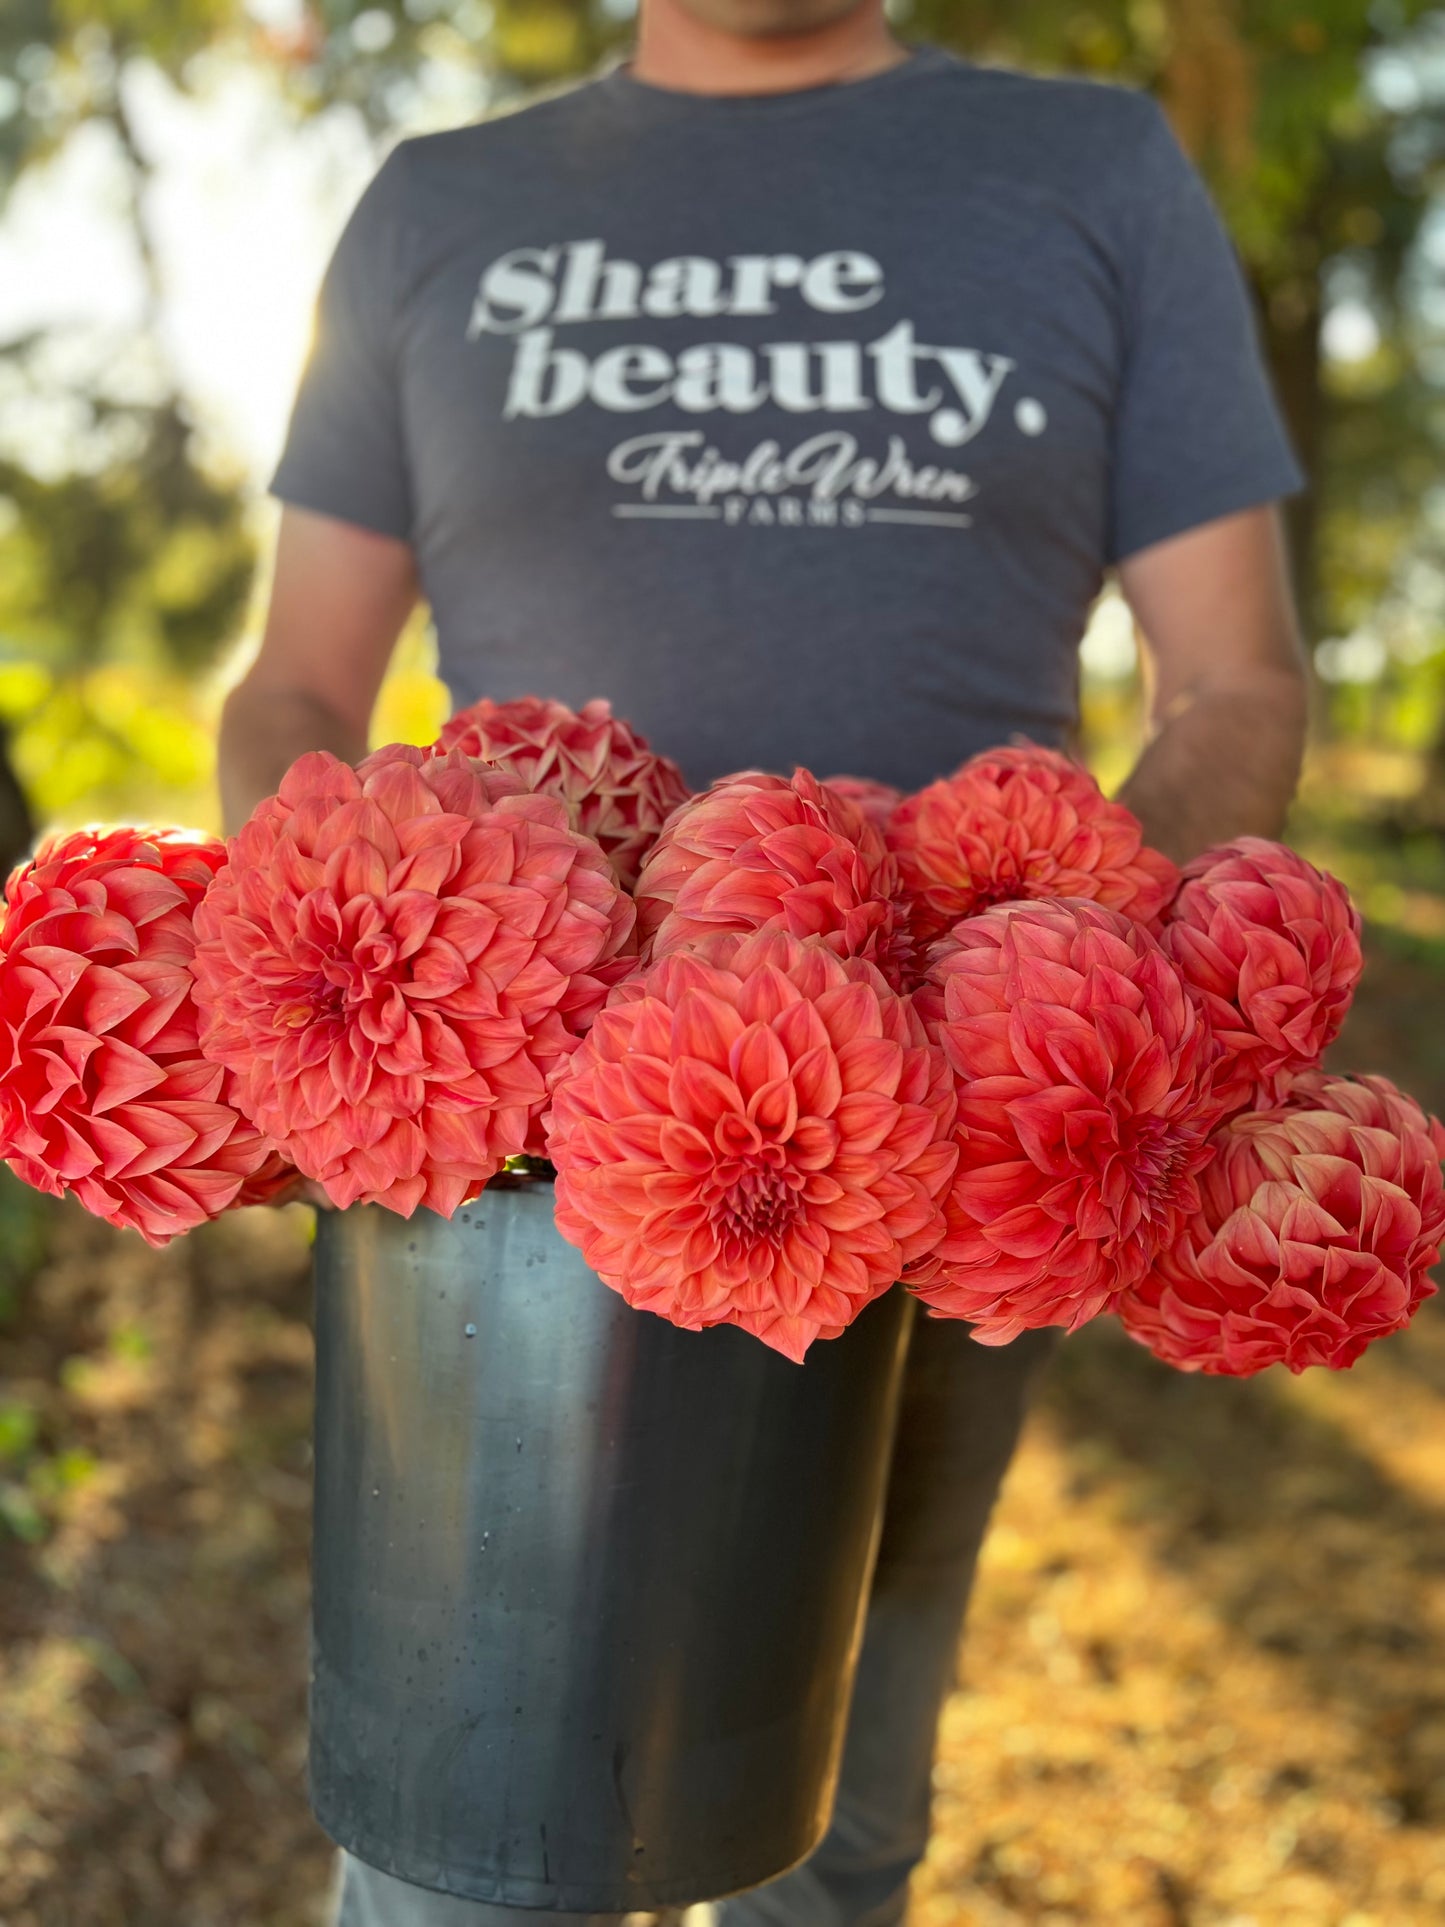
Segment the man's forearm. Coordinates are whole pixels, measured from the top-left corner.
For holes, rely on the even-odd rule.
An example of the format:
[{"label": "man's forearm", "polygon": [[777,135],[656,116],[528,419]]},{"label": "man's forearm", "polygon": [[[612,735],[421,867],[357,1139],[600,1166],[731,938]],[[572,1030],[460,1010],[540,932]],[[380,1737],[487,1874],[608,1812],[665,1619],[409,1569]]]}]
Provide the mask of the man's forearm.
[{"label": "man's forearm", "polygon": [[255,687],[244,681],[229,695],[222,714],[219,743],[219,779],[226,832],[234,833],[260,801],[275,792],[285,772],[298,757],[311,750],[324,749],[351,763],[365,754],[366,744],[352,726],[327,706],[306,694]]},{"label": "man's forearm", "polygon": [[1245,685],[1196,691],[1172,705],[1121,792],[1121,798],[1141,819],[1149,842],[1184,863],[1212,844],[1243,835],[1279,836],[1299,777],[1307,717],[1307,693],[1303,675],[1265,671]]}]

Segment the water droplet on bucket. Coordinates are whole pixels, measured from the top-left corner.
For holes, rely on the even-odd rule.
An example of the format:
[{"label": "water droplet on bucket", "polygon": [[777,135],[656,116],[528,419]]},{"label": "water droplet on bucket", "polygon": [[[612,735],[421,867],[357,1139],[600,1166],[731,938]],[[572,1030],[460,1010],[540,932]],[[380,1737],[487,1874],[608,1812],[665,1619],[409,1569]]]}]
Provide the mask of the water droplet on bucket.
[{"label": "water droplet on bucket", "polygon": [[380,1497],[380,1488],[377,1486],[373,1486],[371,1495],[374,1500]]},{"label": "water droplet on bucket", "polygon": [[464,1335],[468,1338],[474,1338],[477,1334],[477,1326],[473,1323],[468,1322],[464,1327]]}]

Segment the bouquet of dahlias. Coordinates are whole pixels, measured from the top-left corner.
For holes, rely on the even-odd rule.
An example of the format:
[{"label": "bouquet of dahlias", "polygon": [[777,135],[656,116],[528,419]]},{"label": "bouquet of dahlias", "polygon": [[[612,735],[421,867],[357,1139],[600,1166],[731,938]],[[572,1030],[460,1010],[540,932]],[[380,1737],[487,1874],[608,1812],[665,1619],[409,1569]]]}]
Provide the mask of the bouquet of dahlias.
[{"label": "bouquet of dahlias", "polygon": [[579,710],[532,697],[463,710],[428,750],[390,746],[353,769],[322,753],[303,757],[229,844],[128,829],[59,839],[11,877],[0,939],[0,1152],[19,1175],[159,1242],[235,1204],[284,1197],[307,1178],[337,1203],[453,1212],[507,1166],[554,1177],[557,1228],[628,1303],[691,1330],[730,1323],[797,1361],[900,1279],[935,1316],[964,1319],[982,1344],[1114,1312],[1132,1336],[1177,1369],[1218,1373],[1347,1365],[1423,1303],[1445,1231],[1445,1130],[1383,1078],[1335,1078],[1321,1068],[1361,975],[1359,920],[1342,886],[1282,845],[1244,837],[1178,870],[1076,762],[1031,744],[988,752],[911,796],[864,778],[742,772],[690,797],[679,771],[599,699]]}]

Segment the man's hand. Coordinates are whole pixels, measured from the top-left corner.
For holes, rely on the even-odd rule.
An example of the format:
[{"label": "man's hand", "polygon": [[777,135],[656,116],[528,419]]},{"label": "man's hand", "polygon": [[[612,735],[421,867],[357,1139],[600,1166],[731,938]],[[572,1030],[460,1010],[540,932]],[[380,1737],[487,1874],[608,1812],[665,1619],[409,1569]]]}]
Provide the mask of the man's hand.
[{"label": "man's hand", "polygon": [[1307,721],[1307,685],[1299,624],[1291,591],[1283,533],[1277,508],[1269,505],[1229,515],[1139,551],[1119,564],[1119,585],[1141,628],[1154,672],[1153,711],[1155,733],[1120,795],[1141,819],[1150,843],[1184,862],[1212,844],[1244,834],[1278,836],[1298,779]]},{"label": "man's hand", "polygon": [[225,703],[220,730],[220,782],[226,827],[234,833],[261,799],[274,792],[289,765],[308,750],[325,749],[350,762],[364,755],[371,712],[395,642],[418,597],[413,553],[409,544],[324,515],[286,505],[281,517],[266,626],[257,660]]}]

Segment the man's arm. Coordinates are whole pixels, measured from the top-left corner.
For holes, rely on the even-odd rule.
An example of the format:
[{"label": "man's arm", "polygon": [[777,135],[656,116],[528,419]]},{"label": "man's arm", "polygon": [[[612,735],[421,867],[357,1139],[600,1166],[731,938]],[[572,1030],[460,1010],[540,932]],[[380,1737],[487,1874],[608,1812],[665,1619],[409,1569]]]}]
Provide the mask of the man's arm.
[{"label": "man's arm", "polygon": [[1268,504],[1223,517],[1138,551],[1119,564],[1119,585],[1139,624],[1154,668],[1153,736],[1120,795],[1142,820],[1149,842],[1183,862],[1212,844],[1243,834],[1278,836],[1298,779],[1307,721],[1307,687],[1303,650],[1278,509]]},{"label": "man's arm", "polygon": [[370,716],[392,649],[419,595],[413,553],[407,542],[289,504],[282,509],[267,618],[261,648],[253,665],[225,702],[220,729],[219,776],[226,828],[234,833],[259,801],[274,792],[289,764],[308,750],[325,749],[350,762],[365,754]]}]

